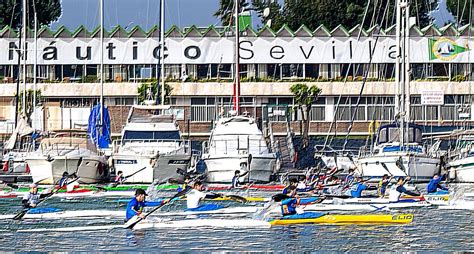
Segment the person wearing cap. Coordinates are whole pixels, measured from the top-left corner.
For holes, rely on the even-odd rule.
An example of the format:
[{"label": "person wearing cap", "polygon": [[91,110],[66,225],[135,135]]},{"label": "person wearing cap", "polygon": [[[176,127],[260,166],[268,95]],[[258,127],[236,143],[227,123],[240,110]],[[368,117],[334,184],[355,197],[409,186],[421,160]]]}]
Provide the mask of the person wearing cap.
[{"label": "person wearing cap", "polygon": [[388,185],[391,181],[393,178],[394,177],[389,177],[388,174],[384,174],[381,180],[379,181],[377,191],[378,196],[382,198],[385,196],[386,190]]},{"label": "person wearing cap", "polygon": [[143,212],[143,208],[147,206],[147,202],[145,202],[146,197],[147,195],[144,189],[137,189],[135,193],[135,197],[131,199],[127,205],[126,214],[126,221],[130,220],[130,219],[135,216],[142,217],[143,219],[144,216],[142,212]]},{"label": "person wearing cap", "polygon": [[423,196],[413,192],[407,190],[403,185],[411,179],[409,176],[405,178],[401,177],[399,177],[396,184],[391,187],[389,195],[389,202],[399,202],[400,200],[401,195],[404,194],[412,196]]},{"label": "person wearing cap", "polygon": [[237,188],[241,187],[241,184],[239,179],[242,177],[243,177],[249,173],[249,171],[247,171],[244,173],[242,175],[240,170],[236,170],[234,173],[234,177],[232,179],[232,188]]},{"label": "person wearing cap", "polygon": [[45,193],[38,193],[38,188],[37,184],[33,183],[28,187],[30,187],[29,191],[22,199],[22,203],[24,207],[28,209],[36,207],[40,200],[50,195],[51,191],[52,190],[50,190]]},{"label": "person wearing cap", "polygon": [[435,174],[427,186],[427,192],[430,193],[435,193],[439,190],[438,189],[446,191],[448,191],[448,188],[440,184],[440,182],[444,180],[446,175],[444,173],[441,177],[437,174]]},{"label": "person wearing cap", "polygon": [[223,195],[215,193],[207,194],[203,191],[203,187],[202,182],[198,180],[194,182],[193,189],[186,194],[187,200],[187,211],[199,211],[216,210],[224,207],[214,204],[208,204],[200,205],[200,201],[204,199],[212,199],[220,197]]},{"label": "person wearing cap", "polygon": [[[305,211],[297,207],[301,205],[306,205],[312,203],[319,203],[323,201],[326,197],[312,198],[306,198],[305,200],[301,199],[297,196],[297,187],[293,185],[288,187],[288,192],[287,196],[280,194],[273,196],[275,202],[280,202],[281,208],[281,213],[283,217],[299,218],[310,217],[308,218],[319,216],[319,213],[307,212],[303,212]],[[281,200],[276,199],[277,196],[282,197]]]}]

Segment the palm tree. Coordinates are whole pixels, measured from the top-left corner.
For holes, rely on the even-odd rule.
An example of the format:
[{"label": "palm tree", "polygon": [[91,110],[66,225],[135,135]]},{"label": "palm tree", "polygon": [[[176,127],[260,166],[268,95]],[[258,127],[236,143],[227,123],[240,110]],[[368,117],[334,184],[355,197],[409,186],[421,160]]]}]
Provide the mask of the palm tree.
[{"label": "palm tree", "polygon": [[303,120],[303,127],[302,148],[305,148],[309,146],[309,124],[310,120],[309,117],[312,105],[318,98],[322,91],[319,87],[315,86],[308,87],[306,84],[299,83],[291,86],[290,89],[291,93],[293,93],[295,98],[295,108],[298,108],[301,112]]}]

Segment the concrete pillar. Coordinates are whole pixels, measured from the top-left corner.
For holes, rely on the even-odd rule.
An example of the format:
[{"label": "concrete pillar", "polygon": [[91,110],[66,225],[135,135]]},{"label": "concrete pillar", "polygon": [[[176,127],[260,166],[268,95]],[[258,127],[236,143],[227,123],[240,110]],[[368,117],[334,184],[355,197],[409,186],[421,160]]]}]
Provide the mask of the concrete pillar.
[{"label": "concrete pillar", "polygon": [[258,78],[267,78],[267,65],[265,64],[259,64],[258,67]]},{"label": "concrete pillar", "polygon": [[256,76],[256,72],[255,65],[253,64],[247,64],[247,78],[255,78]]},{"label": "concrete pillar", "polygon": [[341,65],[339,64],[331,64],[331,77],[334,78],[341,77]]},{"label": "concrete pillar", "polygon": [[328,70],[329,65],[327,64],[319,64],[319,77],[326,79],[330,78],[329,77],[329,73]]},{"label": "concrete pillar", "polygon": [[326,98],[325,113],[325,121],[328,122],[332,122],[334,118],[335,106],[335,101],[334,97],[328,97]]}]

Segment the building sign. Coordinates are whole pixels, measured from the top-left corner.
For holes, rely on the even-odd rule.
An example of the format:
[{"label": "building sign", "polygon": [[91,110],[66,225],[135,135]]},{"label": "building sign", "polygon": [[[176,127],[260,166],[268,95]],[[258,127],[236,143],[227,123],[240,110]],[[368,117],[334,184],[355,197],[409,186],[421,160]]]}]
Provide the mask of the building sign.
[{"label": "building sign", "polygon": [[454,40],[447,38],[441,38],[437,40],[432,39],[428,39],[429,41],[428,45],[429,45],[430,60],[438,59],[444,61],[450,61],[454,59],[461,53],[465,52],[469,50],[469,45],[466,43],[465,47],[457,44]]},{"label": "building sign", "polygon": [[444,103],[444,92],[442,91],[427,90],[421,92],[421,104],[424,105],[443,105]]},{"label": "building sign", "polygon": [[[346,37],[242,37],[240,43],[240,51],[241,63],[271,64],[320,63],[334,64],[343,63],[394,63],[396,55],[396,48],[394,38],[388,37],[382,37],[377,40],[371,37],[361,38],[359,42],[354,38]],[[200,37],[202,38],[167,38],[165,42],[165,64],[228,64],[233,63],[233,51],[234,43],[233,38]],[[100,64],[100,40],[96,38],[39,38],[37,56],[39,65],[70,64]],[[105,64],[158,64],[160,49],[158,38],[135,38],[106,38],[103,47]],[[0,65],[16,65],[18,40],[11,38],[2,38],[0,42]],[[428,38],[412,38],[410,51],[421,53],[411,55],[410,62],[415,63],[421,63],[430,62],[431,56],[426,50],[430,43]],[[474,58],[474,51],[462,51],[454,46],[455,58],[444,57],[444,53],[433,61],[449,61],[459,63],[467,63]],[[27,62],[32,65],[34,61],[33,40],[29,38],[27,48]],[[451,42],[470,48],[474,47],[474,41],[460,38]],[[438,43],[439,47],[451,50],[449,44]]]}]

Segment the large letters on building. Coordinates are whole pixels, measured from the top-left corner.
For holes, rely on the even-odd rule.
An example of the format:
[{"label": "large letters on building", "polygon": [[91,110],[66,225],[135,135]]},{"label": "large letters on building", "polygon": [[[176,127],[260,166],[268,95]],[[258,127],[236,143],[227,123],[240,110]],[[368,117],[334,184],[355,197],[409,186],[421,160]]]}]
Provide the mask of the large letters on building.
[{"label": "large letters on building", "polygon": [[[297,37],[269,38],[265,37],[249,38],[242,37],[240,44],[241,63],[255,64],[308,63],[393,63],[396,55],[395,39],[388,37],[376,39],[371,37],[362,38],[359,42],[355,38],[345,37]],[[207,38],[167,38],[164,52],[167,64],[210,64],[233,63],[234,45],[233,38]],[[99,48],[100,42],[98,38],[39,38],[38,43],[38,64],[100,64]],[[104,44],[104,63],[109,64],[157,64],[161,51],[158,38],[106,38]],[[429,42],[430,38],[412,38],[411,43],[411,63],[446,62],[467,63],[469,59],[474,59],[474,51],[469,49],[474,48],[474,42],[461,37],[451,42],[467,49],[449,58],[433,58],[429,47],[434,44]],[[0,39],[0,65],[16,65],[18,40],[8,38]],[[29,38],[27,62],[33,64],[33,40]]]}]

